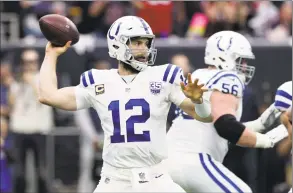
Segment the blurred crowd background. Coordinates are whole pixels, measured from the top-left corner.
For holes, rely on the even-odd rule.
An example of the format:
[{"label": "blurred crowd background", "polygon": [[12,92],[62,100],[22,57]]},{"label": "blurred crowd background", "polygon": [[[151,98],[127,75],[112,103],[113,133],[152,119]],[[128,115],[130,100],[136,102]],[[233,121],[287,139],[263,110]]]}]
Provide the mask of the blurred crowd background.
[{"label": "blurred crowd background", "polygon": [[207,37],[216,32],[222,30],[233,30],[249,36],[258,37],[264,37],[272,41],[282,41],[292,35],[292,1],[226,1],[215,2],[201,1],[152,1],[148,2],[140,1],[54,1],[25,1],[5,2],[1,1],[1,13],[14,13],[18,19],[17,21],[19,32],[13,32],[21,38],[32,37],[43,37],[38,25],[38,19],[43,16],[50,13],[62,14],[73,20],[76,24],[80,33],[85,34],[93,33],[98,37],[104,38],[111,24],[118,18],[125,15],[136,15],[142,17],[148,21],[157,37],[176,37],[196,38]]},{"label": "blurred crowd background", "polygon": [[[90,49],[85,49],[78,45],[61,56],[57,68],[58,83],[60,87],[78,84],[80,73],[91,68],[106,69],[118,66],[115,60],[110,60],[107,53],[107,47],[104,41],[109,27],[118,18],[125,15],[136,15],[142,17],[150,24],[160,43],[157,64],[170,62],[181,67],[185,74],[203,66],[204,44],[200,44],[183,48],[179,41],[200,42],[214,33],[223,30],[231,30],[239,32],[250,38],[257,59],[251,63],[256,66],[256,73],[252,82],[245,90],[242,121],[248,121],[256,119],[273,101],[276,88],[285,81],[291,80],[292,64],[292,46],[287,42],[292,42],[292,1],[251,1],[247,2],[233,1],[222,2],[194,1],[148,1],[12,1],[1,1],[1,75],[1,136],[6,139],[1,145],[1,181],[0,191],[5,193],[40,192],[91,192],[98,181],[102,162],[101,158],[103,133],[97,113],[92,109],[73,112],[68,112],[50,108],[39,103],[36,94],[38,71],[44,55],[45,44],[39,44],[44,38],[39,28],[38,19],[47,14],[54,13],[68,16],[77,26],[79,31],[82,35],[79,44],[85,42]],[[275,148],[267,150],[248,149],[232,146],[225,160],[225,165],[246,182],[256,192],[280,193],[286,192],[292,183],[290,147],[285,140]],[[172,105],[168,119],[168,128],[176,115]],[[164,44],[164,40],[177,39],[173,45]],[[101,44],[93,44],[100,39]],[[255,44],[257,38],[261,45]]]}]

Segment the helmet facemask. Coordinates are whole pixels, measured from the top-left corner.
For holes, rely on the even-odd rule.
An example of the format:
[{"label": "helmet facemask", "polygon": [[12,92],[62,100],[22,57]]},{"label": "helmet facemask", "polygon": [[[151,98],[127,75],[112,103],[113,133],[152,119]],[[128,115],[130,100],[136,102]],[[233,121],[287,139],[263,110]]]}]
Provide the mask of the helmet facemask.
[{"label": "helmet facemask", "polygon": [[255,71],[255,67],[253,66],[247,65],[247,60],[250,60],[247,58],[240,57],[236,59],[235,62],[236,63],[235,68],[237,72],[239,75],[243,75],[244,77],[245,83],[247,86],[252,79],[254,75]]},{"label": "helmet facemask", "polygon": [[[139,71],[140,71],[144,70],[147,66],[152,65],[154,65],[157,53],[157,49],[155,49],[154,44],[154,40],[155,36],[151,35],[147,36],[139,36],[131,37],[121,36],[121,42],[122,40],[126,47],[126,51],[125,53],[123,62],[130,65],[135,69]],[[137,41],[140,39],[148,39],[148,42],[147,49],[140,49],[130,48],[130,45],[132,45],[132,42]]]}]

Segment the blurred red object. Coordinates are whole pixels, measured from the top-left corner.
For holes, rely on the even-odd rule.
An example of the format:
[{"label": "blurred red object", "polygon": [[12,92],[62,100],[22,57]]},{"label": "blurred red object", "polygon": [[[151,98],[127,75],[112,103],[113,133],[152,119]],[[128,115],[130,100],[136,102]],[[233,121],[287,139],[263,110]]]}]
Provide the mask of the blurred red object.
[{"label": "blurred red object", "polygon": [[145,21],[149,23],[149,24],[152,28],[154,34],[159,35],[168,34],[171,32],[172,28],[172,14],[173,2],[167,1],[142,1],[140,7],[137,12],[137,16],[142,17]]}]

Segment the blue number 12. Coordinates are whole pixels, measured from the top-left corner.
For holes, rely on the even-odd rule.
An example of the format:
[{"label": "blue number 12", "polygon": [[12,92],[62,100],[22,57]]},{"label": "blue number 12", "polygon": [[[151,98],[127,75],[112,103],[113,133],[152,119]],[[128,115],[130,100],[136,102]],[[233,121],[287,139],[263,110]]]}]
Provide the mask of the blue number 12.
[{"label": "blue number 12", "polygon": [[145,123],[150,117],[150,109],[149,104],[146,100],[142,99],[130,99],[125,105],[125,110],[130,110],[134,108],[135,107],[141,107],[142,109],[142,114],[140,115],[134,115],[130,117],[126,120],[126,130],[127,136],[125,141],[125,136],[121,134],[120,116],[119,101],[119,100],[112,101],[108,106],[108,110],[112,111],[112,117],[114,129],[114,133],[111,137],[111,143],[117,143],[134,142],[145,142],[150,141],[150,135],[149,131],[145,131],[144,130],[142,134],[135,134],[134,125],[137,123]]}]

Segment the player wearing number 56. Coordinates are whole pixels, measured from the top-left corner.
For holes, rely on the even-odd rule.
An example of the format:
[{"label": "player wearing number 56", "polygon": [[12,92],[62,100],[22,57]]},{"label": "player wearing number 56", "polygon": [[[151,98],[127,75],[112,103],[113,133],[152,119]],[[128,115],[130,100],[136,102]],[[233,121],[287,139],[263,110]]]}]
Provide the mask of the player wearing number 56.
[{"label": "player wearing number 56", "polygon": [[[210,101],[211,105],[212,123],[204,123],[193,119],[179,111],[178,116],[174,121],[167,134],[169,155],[167,162],[170,174],[173,180],[188,192],[252,192],[249,186],[224,166],[222,162],[228,150],[228,142],[241,146],[257,148],[272,148],[279,141],[286,137],[286,128],[278,126],[271,131],[265,134],[257,133],[267,127],[272,126],[277,119],[279,113],[272,104],[257,120],[245,123],[239,122],[242,112],[242,101],[245,85],[249,83],[254,74],[255,67],[249,65],[249,59],[254,59],[254,55],[249,41],[241,34],[231,31],[222,31],[212,35],[207,41],[206,45],[204,58],[207,68],[195,70],[192,74],[192,79],[198,80],[209,90],[203,97],[203,100]],[[288,93],[287,98],[293,97]],[[278,103],[287,106],[287,104],[282,103]]]},{"label": "player wearing number 56", "polygon": [[[102,179],[94,192],[148,191],[157,192],[184,192],[179,186],[172,181],[161,165],[161,161],[167,157],[166,138],[166,119],[171,103],[175,104],[192,117],[200,121],[209,122],[210,118],[209,113],[201,114],[196,111],[195,105],[204,105],[202,97],[205,90],[203,86],[191,81],[190,77],[187,85],[181,84],[184,80],[181,68],[171,64],[160,65],[154,66],[157,53],[154,43],[155,37],[150,26],[144,19],[134,16],[125,16],[114,22],[107,33],[107,40],[110,57],[117,59],[119,69],[103,70],[92,69],[83,73],[80,78],[80,85],[57,89],[56,66],[58,56],[66,51],[70,46],[70,41],[63,47],[53,47],[51,43],[47,43],[45,57],[40,70],[39,95],[40,102],[58,108],[72,111],[92,107],[96,110],[100,118],[104,132],[104,141]],[[144,176],[143,181],[149,183],[141,183],[140,176]],[[181,86],[184,92],[181,91]]]}]

